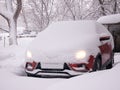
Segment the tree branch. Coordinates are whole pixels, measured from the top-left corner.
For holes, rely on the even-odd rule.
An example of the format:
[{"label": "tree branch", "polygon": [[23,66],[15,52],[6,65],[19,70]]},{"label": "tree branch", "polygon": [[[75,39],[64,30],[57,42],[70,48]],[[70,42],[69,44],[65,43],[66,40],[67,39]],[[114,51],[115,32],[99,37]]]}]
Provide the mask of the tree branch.
[{"label": "tree branch", "polygon": [[6,20],[8,23],[9,26],[9,17],[6,15],[9,15],[5,13],[1,11],[0,10],[0,14],[5,20],[6,18]]},{"label": "tree branch", "polygon": [[0,27],[1,30],[9,33],[9,31],[5,29],[1,28]]},{"label": "tree branch", "polygon": [[102,11],[101,12],[104,17],[106,15],[104,5],[104,0],[102,1],[103,0],[98,0],[100,5],[101,5],[101,9]]},{"label": "tree branch", "polygon": [[74,21],[76,18],[70,6],[66,0],[64,0],[65,3],[72,15]]},{"label": "tree branch", "polygon": [[14,14],[14,17],[12,18],[17,19],[22,8],[22,0],[17,0],[17,8]]},{"label": "tree branch", "polygon": [[8,21],[9,20],[7,14],[3,13],[5,12],[0,11],[0,15]]}]

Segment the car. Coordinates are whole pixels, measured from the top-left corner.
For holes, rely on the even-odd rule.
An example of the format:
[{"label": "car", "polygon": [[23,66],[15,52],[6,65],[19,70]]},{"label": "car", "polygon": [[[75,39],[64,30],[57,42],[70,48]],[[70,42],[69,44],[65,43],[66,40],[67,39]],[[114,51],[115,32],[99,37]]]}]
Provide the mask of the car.
[{"label": "car", "polygon": [[82,20],[80,21],[63,21],[55,22],[50,25],[43,31],[38,34],[38,35],[32,42],[29,46],[26,52],[26,56],[25,71],[26,72],[28,76],[41,77],[48,77],[52,78],[59,77],[67,78],[83,74],[89,72],[97,71],[99,70],[112,68],[114,61],[114,52],[113,54],[114,45],[113,38],[111,34],[104,26],[97,22],[92,20]]}]

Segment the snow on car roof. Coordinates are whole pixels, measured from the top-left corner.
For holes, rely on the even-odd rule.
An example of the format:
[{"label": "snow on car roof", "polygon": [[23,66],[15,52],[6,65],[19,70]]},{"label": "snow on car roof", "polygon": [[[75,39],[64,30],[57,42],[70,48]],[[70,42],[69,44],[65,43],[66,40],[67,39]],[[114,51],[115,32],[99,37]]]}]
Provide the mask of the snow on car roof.
[{"label": "snow on car roof", "polygon": [[120,23],[120,14],[114,14],[112,15],[104,16],[99,18],[97,21],[98,22],[104,24],[111,24]]},{"label": "snow on car roof", "polygon": [[96,25],[96,22],[92,20],[84,20],[80,21],[65,21],[55,22],[48,26],[49,27],[45,29],[47,30],[41,31],[43,32],[39,33],[38,37],[44,36],[45,33],[45,37],[47,33],[49,38],[49,36],[52,37],[49,35],[53,35],[58,34],[58,35],[62,34],[62,36],[66,36],[67,35],[68,36],[69,35],[73,36],[75,34],[81,37],[80,34],[87,33],[85,34],[90,33],[92,34],[95,33],[96,28],[95,23]]},{"label": "snow on car roof", "polygon": [[46,53],[46,52],[48,53],[61,52],[67,50],[65,51],[72,50],[79,50],[77,49],[88,47],[88,45],[88,44],[85,43],[89,43],[93,44],[93,45],[89,45],[89,48],[90,47],[94,47],[94,45],[96,45],[98,45],[96,33],[96,28],[100,28],[99,23],[96,22],[91,20],[84,20],[82,21],[64,21],[52,23],[50,26],[43,31],[39,33],[35,40],[33,41],[29,47],[30,47],[30,49],[36,52],[37,51],[42,51]]},{"label": "snow on car roof", "polygon": [[[95,29],[95,24],[96,22],[92,20],[82,20],[80,21],[64,21],[54,22],[50,25],[49,25],[47,29],[42,32],[44,32],[45,31],[49,33],[52,33],[56,31],[57,34],[59,32],[62,33],[74,32],[72,31],[77,32],[82,32],[80,31],[87,33],[85,32],[93,31],[94,33]],[[51,31],[48,31],[49,30]]]}]

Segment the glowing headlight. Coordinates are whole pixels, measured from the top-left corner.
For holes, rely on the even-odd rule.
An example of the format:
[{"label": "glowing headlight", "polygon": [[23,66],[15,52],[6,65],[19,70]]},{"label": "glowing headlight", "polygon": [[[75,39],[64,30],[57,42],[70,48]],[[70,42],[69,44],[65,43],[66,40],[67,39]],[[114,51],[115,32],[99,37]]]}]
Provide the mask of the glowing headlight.
[{"label": "glowing headlight", "polygon": [[86,51],[82,50],[76,53],[76,59],[82,59],[86,57]]},{"label": "glowing headlight", "polygon": [[27,51],[27,58],[32,58],[32,54],[31,51]]}]

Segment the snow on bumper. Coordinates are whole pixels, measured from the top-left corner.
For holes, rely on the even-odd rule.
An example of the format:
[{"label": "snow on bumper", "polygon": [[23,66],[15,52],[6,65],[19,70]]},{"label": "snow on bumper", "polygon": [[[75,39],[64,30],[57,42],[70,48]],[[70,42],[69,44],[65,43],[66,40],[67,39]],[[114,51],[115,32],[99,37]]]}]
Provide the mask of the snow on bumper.
[{"label": "snow on bumper", "polygon": [[25,70],[27,71],[25,72],[29,75],[27,76],[31,75],[29,76],[42,77],[71,77],[79,75],[81,75],[86,72],[77,72],[70,70],[56,71],[50,71],[52,70],[48,71],[50,70],[45,71],[45,70],[36,69],[32,71]]},{"label": "snow on bumper", "polygon": [[82,74],[86,72],[88,72],[92,70],[92,69],[94,58],[95,57],[91,56],[90,57],[88,62],[90,63],[60,63],[62,64],[58,63],[43,63],[32,61],[34,62],[27,62],[26,65],[26,71],[27,75],[32,76],[40,76],[44,77],[42,76],[53,77],[70,77]]}]

